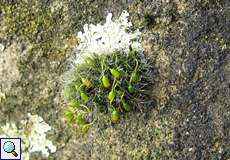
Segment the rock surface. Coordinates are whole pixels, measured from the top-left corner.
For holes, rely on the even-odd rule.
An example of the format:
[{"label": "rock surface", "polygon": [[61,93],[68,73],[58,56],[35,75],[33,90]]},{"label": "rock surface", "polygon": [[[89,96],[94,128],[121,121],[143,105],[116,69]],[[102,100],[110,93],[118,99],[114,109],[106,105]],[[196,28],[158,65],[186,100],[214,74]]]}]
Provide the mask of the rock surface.
[{"label": "rock surface", "polygon": [[[51,155],[49,159],[65,160],[74,159],[148,159],[209,160],[230,160],[230,42],[230,2],[226,0],[181,0],[137,0],[133,1],[125,0],[92,1],[58,0],[51,1],[37,0],[8,1],[4,0],[0,2],[0,42],[4,47],[0,54],[0,124],[10,121],[17,121],[25,117],[28,112],[42,116],[47,123],[53,127],[53,131],[48,135],[58,148],[57,152]],[[64,77],[70,63],[68,59],[73,55],[72,49],[78,42],[75,34],[81,30],[85,23],[95,23],[103,22],[108,12],[112,12],[117,17],[124,9],[128,10],[135,28],[141,29],[143,36],[143,45],[147,54],[155,58],[158,73],[155,77],[156,83],[153,89],[153,97],[156,101],[156,106],[151,106],[142,113],[130,113],[122,119],[119,124],[112,125],[107,117],[102,116],[101,120],[93,127],[87,135],[83,136],[74,131],[65,121],[63,113],[66,103],[62,95]],[[42,159],[39,153],[35,153],[31,159]]]}]

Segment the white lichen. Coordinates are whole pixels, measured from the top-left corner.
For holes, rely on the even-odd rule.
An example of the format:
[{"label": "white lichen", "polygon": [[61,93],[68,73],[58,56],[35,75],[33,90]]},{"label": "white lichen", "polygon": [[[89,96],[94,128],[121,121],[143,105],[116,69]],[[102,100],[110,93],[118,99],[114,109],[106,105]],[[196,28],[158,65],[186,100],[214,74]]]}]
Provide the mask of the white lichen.
[{"label": "white lichen", "polygon": [[0,43],[0,52],[3,52],[5,48],[5,46],[4,45]]},{"label": "white lichen", "polygon": [[22,140],[22,159],[25,160],[29,160],[30,154],[30,153],[35,152],[41,152],[43,156],[48,157],[50,152],[52,153],[56,152],[56,148],[51,141],[46,139],[46,132],[47,132],[52,129],[51,128],[47,123],[45,123],[43,119],[37,115],[31,115],[29,112],[27,120],[22,120],[19,125],[20,127],[16,126],[16,124],[12,123],[6,123],[6,125],[1,127],[0,130],[1,132],[0,137],[3,138],[21,138]]},{"label": "white lichen", "polygon": [[114,52],[115,51],[122,51],[126,53],[128,53],[130,49],[130,47],[136,49],[140,50],[142,49],[140,41],[140,37],[141,33],[137,30],[133,32],[130,31],[130,27],[132,26],[132,23],[128,21],[128,17],[129,15],[127,11],[123,11],[120,17],[117,19],[113,21],[112,18],[112,12],[107,15],[105,24],[102,25],[100,24],[95,25],[91,24],[90,25],[86,24],[84,26],[84,33],[80,32],[78,34],[78,38],[80,39],[80,43],[76,48],[76,54],[75,63],[80,63],[84,62],[84,57],[88,57],[94,53],[98,55],[105,54],[110,54]]}]

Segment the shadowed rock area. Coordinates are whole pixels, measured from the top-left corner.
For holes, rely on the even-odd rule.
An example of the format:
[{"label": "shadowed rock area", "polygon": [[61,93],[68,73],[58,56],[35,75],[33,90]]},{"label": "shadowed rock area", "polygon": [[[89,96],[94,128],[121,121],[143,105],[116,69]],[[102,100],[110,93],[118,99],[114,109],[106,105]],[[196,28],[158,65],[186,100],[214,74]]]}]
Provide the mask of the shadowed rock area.
[{"label": "shadowed rock area", "polygon": [[[0,52],[0,124],[3,125],[7,122],[16,122],[25,117],[27,113],[38,114],[53,128],[48,136],[58,148],[56,153],[51,154],[48,159],[58,160],[83,159],[122,160],[126,159],[163,160],[230,160],[230,30],[230,0],[205,0],[201,1],[191,0],[150,0],[120,1],[110,0],[106,1],[72,0],[55,1],[35,0],[10,1],[2,0],[0,4],[0,42],[4,47]],[[154,58],[156,74],[152,75],[156,81],[152,91],[152,97],[156,103],[141,112],[131,112],[123,116],[119,124],[111,124],[109,117],[101,114],[100,119],[90,130],[88,134],[83,136],[74,130],[65,120],[63,111],[67,105],[62,94],[66,74],[70,64],[69,58],[73,55],[73,48],[79,43],[75,33],[82,30],[84,23],[91,23],[95,24],[104,22],[107,13],[112,12],[116,18],[125,8],[130,14],[129,18],[132,22],[134,29],[140,29],[142,33],[143,45],[146,54]],[[43,159],[39,153],[34,153],[30,159]]]}]

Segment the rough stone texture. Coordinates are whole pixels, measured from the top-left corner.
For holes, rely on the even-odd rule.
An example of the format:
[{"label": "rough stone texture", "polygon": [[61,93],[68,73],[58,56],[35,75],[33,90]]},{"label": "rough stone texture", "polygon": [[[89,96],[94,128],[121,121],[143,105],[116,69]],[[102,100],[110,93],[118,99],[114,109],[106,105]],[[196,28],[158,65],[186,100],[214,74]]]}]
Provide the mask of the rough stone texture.
[{"label": "rough stone texture", "polygon": [[[151,0],[121,1],[111,0],[105,1],[73,0],[55,1],[33,0],[29,4],[27,0],[17,1],[1,0],[0,5],[0,42],[6,48],[0,54],[0,95],[4,95],[0,102],[0,123],[3,124],[7,121],[16,121],[22,118],[29,112],[42,116],[54,129],[49,136],[58,147],[58,151],[50,156],[49,159],[137,159],[219,160],[230,160],[230,53],[230,2],[226,0]],[[108,117],[101,116],[101,120],[93,127],[87,135],[83,136],[72,129],[64,120],[63,109],[67,106],[61,94],[63,87],[63,75],[68,70],[69,58],[72,54],[72,49],[77,43],[76,32],[80,30],[85,23],[96,23],[103,22],[107,13],[112,12],[117,17],[124,8],[130,12],[130,18],[134,24],[134,28],[140,28],[143,33],[143,45],[147,54],[153,57],[156,62],[155,67],[159,74],[154,75],[156,83],[153,89],[153,97],[156,101],[156,106],[150,106],[144,113],[130,113],[122,119],[120,123],[115,125],[110,124]],[[41,159],[39,153],[35,153],[31,159]]]}]

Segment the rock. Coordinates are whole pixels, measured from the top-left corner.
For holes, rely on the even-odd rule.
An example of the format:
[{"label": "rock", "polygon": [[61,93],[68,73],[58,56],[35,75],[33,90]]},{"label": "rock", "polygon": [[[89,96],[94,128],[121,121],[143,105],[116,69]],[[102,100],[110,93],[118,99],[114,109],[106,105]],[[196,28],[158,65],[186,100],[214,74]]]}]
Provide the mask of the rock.
[{"label": "rock", "polygon": [[5,48],[6,47],[2,44],[0,44],[0,52],[3,52]]},{"label": "rock", "polygon": [[[31,4],[34,9],[30,10],[26,1],[15,2],[0,2],[1,11],[0,35],[6,45],[0,48],[0,78],[1,92],[5,94],[0,103],[0,123],[10,120],[17,121],[29,112],[40,115],[53,129],[49,137],[58,147],[57,152],[51,155],[49,159],[106,159],[175,159],[179,160],[206,159],[230,159],[230,98],[230,58],[229,54],[230,28],[230,4],[228,0],[204,1],[189,0],[183,1],[176,0],[172,1],[156,0],[128,1],[116,1],[112,0],[106,1],[82,1],[68,0],[59,4],[57,0],[51,2],[35,1]],[[108,12],[112,12],[116,18],[124,9],[128,10],[135,28],[140,28],[143,34],[143,44],[147,54],[155,60],[158,74],[154,75],[156,83],[152,91],[156,104],[150,107],[144,112],[132,112],[122,118],[121,122],[113,126],[102,113],[101,118],[85,137],[80,135],[63,120],[63,113],[66,103],[62,95],[63,85],[63,77],[68,69],[73,46],[78,44],[74,34],[81,30],[85,23],[92,23],[96,24],[104,20]],[[35,159],[42,159],[38,152],[31,156]]]}]

